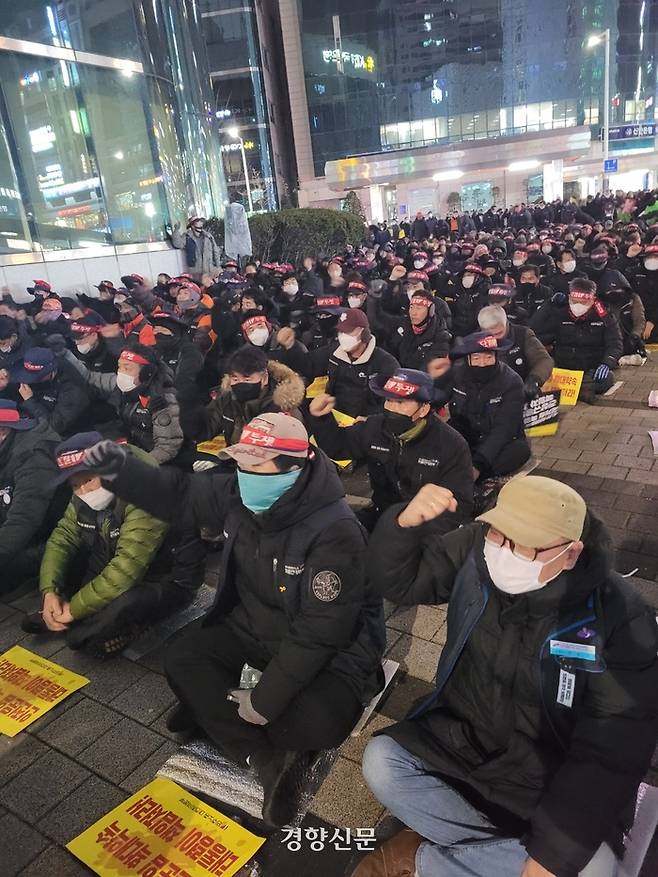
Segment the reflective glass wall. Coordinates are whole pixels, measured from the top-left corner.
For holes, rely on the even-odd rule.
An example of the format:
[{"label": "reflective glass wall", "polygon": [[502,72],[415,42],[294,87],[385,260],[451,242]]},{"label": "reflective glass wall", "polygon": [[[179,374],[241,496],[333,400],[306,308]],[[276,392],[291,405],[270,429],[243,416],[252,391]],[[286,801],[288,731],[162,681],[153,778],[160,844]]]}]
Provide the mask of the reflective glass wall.
[{"label": "reflective glass wall", "polygon": [[529,133],[588,124],[597,137],[603,116],[604,54],[602,45],[587,49],[588,36],[611,28],[611,125],[653,119],[657,89],[658,37],[658,4],[636,0],[555,0],[547,5],[546,0],[439,0],[424,4],[414,0],[335,0],[330,4],[299,0],[307,99],[316,175],[323,175],[325,162],[351,155]]},{"label": "reflective glass wall", "polygon": [[[210,82],[204,60],[203,44],[193,2],[134,3],[130,0],[88,0],[84,3],[49,3],[28,0],[3,11],[0,27],[0,255],[165,241],[165,227],[194,213],[221,213],[226,196],[216,126],[210,103]],[[199,60],[186,57],[183,47],[200,46]]]}]

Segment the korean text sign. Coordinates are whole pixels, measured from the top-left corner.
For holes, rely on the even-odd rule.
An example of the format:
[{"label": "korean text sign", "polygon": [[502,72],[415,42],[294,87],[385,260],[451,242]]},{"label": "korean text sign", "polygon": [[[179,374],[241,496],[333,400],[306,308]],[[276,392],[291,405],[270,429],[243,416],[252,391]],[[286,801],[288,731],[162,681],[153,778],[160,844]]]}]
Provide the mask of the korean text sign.
[{"label": "korean text sign", "polygon": [[72,693],[88,683],[88,679],[41,657],[19,646],[15,646],[0,656],[0,733],[13,737]]},{"label": "korean text sign", "polygon": [[232,877],[249,861],[264,842],[264,838],[256,836],[168,779],[156,778],[67,844],[69,851],[102,877],[186,877]]},{"label": "korean text sign", "polygon": [[551,376],[542,389],[545,391],[560,391],[561,395],[560,400],[560,405],[571,406],[576,405],[583,380],[584,371],[554,368]]}]

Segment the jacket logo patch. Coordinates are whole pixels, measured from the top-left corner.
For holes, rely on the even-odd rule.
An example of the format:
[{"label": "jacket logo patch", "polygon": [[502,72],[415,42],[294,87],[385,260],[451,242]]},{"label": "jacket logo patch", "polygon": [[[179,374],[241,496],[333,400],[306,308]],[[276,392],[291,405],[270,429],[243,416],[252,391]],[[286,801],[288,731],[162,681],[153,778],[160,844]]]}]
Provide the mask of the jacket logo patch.
[{"label": "jacket logo patch", "polygon": [[298,565],[286,564],[284,567],[284,571],[286,575],[290,575],[294,576],[303,574],[304,568],[304,564]]},{"label": "jacket logo patch", "polygon": [[312,581],[312,589],[313,593],[317,599],[323,602],[330,602],[336,599],[340,594],[342,587],[341,581],[338,575],[332,571],[321,571],[316,574]]},{"label": "jacket logo patch", "polygon": [[502,401],[502,397],[498,396],[500,397],[494,397],[489,400],[490,405],[491,404],[494,403],[498,403]]},{"label": "jacket logo patch", "polygon": [[436,459],[418,458],[418,464],[420,465],[429,466],[433,467],[439,465],[439,460]]}]

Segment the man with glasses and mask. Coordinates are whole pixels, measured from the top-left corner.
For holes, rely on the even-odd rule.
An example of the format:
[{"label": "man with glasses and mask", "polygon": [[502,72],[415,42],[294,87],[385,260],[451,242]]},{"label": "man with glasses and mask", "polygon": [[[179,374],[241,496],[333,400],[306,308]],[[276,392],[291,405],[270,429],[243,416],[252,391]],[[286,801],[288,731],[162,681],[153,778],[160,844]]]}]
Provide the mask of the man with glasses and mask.
[{"label": "man with glasses and mask", "polygon": [[448,603],[447,639],[438,664],[435,692],[415,706],[407,718],[370,740],[363,758],[364,776],[376,797],[408,827],[358,864],[350,877],[499,877],[614,877],[622,850],[622,833],[632,822],[637,789],[650,764],[657,737],[658,699],[658,632],[653,612],[614,570],[610,536],[576,491],[557,480],[536,476],[513,478],[500,492],[496,506],[471,524],[441,537],[427,533],[432,521],[456,510],[456,500],[445,488],[426,484],[410,503],[386,511],[369,542],[369,573],[383,597],[405,606]]},{"label": "man with glasses and mask", "polygon": [[[175,520],[185,527],[223,527],[225,540],[217,599],[202,624],[186,629],[169,648],[165,672],[181,706],[168,722],[171,731],[202,729],[229,759],[254,771],[264,788],[263,818],[271,825],[282,826],[294,818],[310,753],[340,745],[351,731],[365,705],[382,686],[383,614],[381,599],[370,600],[366,591],[364,535],[344,497],[344,489],[334,467],[321,451],[312,449],[304,424],[286,414],[279,412],[258,415],[243,429],[239,441],[222,452],[239,467],[233,474],[191,474],[149,467],[127,454],[120,445],[104,441],[87,452],[88,463],[123,501],[135,502],[162,520]],[[262,673],[254,689],[238,688],[244,662]]]}]

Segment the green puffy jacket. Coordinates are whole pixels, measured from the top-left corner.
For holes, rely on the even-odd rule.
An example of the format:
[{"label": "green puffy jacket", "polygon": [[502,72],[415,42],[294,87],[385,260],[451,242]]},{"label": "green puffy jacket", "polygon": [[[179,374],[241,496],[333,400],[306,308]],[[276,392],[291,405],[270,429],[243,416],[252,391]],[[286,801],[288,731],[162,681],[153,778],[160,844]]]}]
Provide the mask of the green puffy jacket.
[{"label": "green puffy jacket", "polygon": [[[95,513],[74,496],[47,542],[40,570],[40,589],[42,593],[64,593],[68,570],[79,551],[87,550],[90,537],[89,523],[81,526],[81,518],[96,523],[95,548],[107,554],[107,562],[98,574],[85,584],[70,600],[70,611],[76,621],[99,611],[123,593],[140,582],[155,557],[168,529],[168,525],[134,505],[120,503],[102,512]],[[132,448],[134,454],[144,460],[147,455]]]}]

